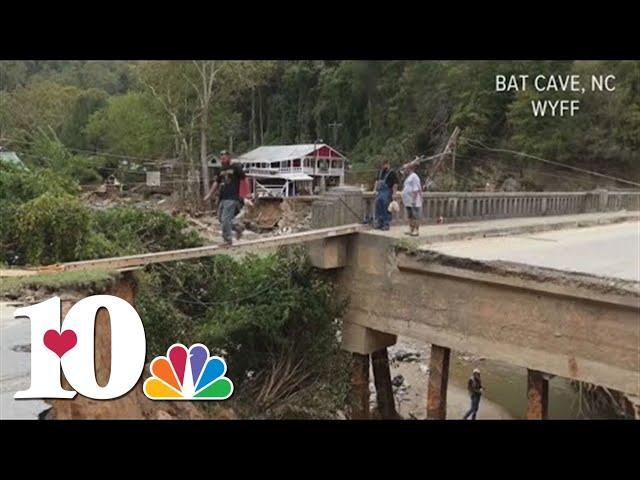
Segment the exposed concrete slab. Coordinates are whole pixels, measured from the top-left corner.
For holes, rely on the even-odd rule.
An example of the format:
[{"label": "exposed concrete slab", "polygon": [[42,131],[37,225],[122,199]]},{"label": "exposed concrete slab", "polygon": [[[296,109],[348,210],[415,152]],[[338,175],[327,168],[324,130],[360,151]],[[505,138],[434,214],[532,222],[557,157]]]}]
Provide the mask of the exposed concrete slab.
[{"label": "exposed concrete slab", "polygon": [[640,222],[635,221],[603,226],[518,235],[496,238],[482,238],[433,244],[420,248],[448,255],[482,261],[507,261],[536,266],[622,279],[640,282]]}]

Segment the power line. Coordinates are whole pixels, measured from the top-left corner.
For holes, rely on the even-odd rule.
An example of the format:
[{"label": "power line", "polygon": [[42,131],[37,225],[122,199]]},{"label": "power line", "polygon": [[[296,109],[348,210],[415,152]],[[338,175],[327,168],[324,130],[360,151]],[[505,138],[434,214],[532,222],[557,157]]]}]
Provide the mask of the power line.
[{"label": "power line", "polygon": [[[85,149],[81,149],[74,147],[67,146],[60,142],[61,145],[67,150],[78,153],[86,153],[98,156],[112,157],[117,158],[151,162],[155,163],[160,162],[189,163],[185,161],[179,161],[179,157],[169,158],[156,158],[142,157],[124,154],[120,154],[96,149],[92,150]],[[15,143],[32,146],[37,144],[38,142],[33,140],[29,141],[28,140],[4,139],[10,143]]]},{"label": "power line", "polygon": [[[553,173],[542,170],[535,170],[533,175],[538,175],[542,176],[551,177],[563,180],[570,180],[575,181],[580,179],[576,174],[572,174],[568,172],[566,174],[562,174],[558,172]],[[500,172],[506,172],[510,174],[521,174],[522,171],[513,166],[509,167],[505,167],[504,165],[500,167]],[[457,153],[457,157],[467,160],[472,160],[475,158],[470,156]],[[491,178],[491,174],[482,172],[483,177]]]},{"label": "power line", "polygon": [[[512,150],[488,147],[480,141],[468,138],[469,137],[461,137],[465,141],[470,142],[470,146],[477,148],[481,148],[490,151],[513,154],[519,156],[530,158],[546,163],[570,169],[576,171],[600,177],[635,186],[640,188],[640,183],[638,183],[628,180],[577,167],[529,154]],[[474,143],[478,145],[473,145]]]}]

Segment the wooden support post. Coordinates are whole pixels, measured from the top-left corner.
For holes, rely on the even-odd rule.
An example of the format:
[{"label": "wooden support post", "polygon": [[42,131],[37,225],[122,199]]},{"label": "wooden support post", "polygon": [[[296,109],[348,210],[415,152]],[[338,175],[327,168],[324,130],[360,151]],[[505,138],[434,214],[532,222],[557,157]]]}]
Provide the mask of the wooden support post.
[{"label": "wooden support post", "polygon": [[351,419],[365,419],[369,418],[369,355],[365,355],[357,353],[352,353],[352,368],[351,387],[349,403],[351,410]]},{"label": "wooden support post", "polygon": [[526,418],[529,419],[548,419],[548,380],[544,378],[544,373],[534,370],[528,370],[527,389],[527,394],[528,404]]},{"label": "wooden support post", "polygon": [[391,377],[387,349],[386,347],[371,353],[371,359],[376,390],[377,405],[378,411],[382,419],[394,419],[399,417],[396,411],[391,381]]},{"label": "wooden support post", "polygon": [[428,387],[427,412],[427,419],[435,419],[442,420],[446,419],[447,392],[450,354],[450,349],[445,347],[439,346],[434,344],[431,347],[429,379]]}]

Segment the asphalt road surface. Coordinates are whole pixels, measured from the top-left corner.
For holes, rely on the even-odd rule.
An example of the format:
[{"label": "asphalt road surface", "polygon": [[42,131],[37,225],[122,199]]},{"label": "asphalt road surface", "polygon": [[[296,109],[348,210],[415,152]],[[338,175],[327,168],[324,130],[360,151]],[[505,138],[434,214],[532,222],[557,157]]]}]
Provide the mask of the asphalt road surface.
[{"label": "asphalt road surface", "polygon": [[13,318],[15,306],[0,301],[0,419],[37,419],[39,414],[50,407],[43,400],[16,400],[12,397],[16,391],[28,389],[30,382],[30,327],[28,318]]},{"label": "asphalt road surface", "polygon": [[521,263],[529,265],[615,278],[640,282],[640,222],[631,222],[592,227],[544,232],[540,233],[488,238],[483,238],[432,244],[421,248],[453,256],[483,261],[499,260]]}]

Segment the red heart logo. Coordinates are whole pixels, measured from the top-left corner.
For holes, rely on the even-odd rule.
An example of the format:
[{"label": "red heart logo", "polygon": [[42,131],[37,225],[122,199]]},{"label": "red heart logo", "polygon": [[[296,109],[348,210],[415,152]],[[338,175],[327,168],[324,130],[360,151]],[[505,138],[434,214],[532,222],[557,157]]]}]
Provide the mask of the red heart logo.
[{"label": "red heart logo", "polygon": [[70,330],[65,330],[60,334],[58,331],[51,329],[44,334],[44,342],[45,346],[55,353],[61,358],[64,354],[76,345],[77,341],[77,337],[74,331]]}]

